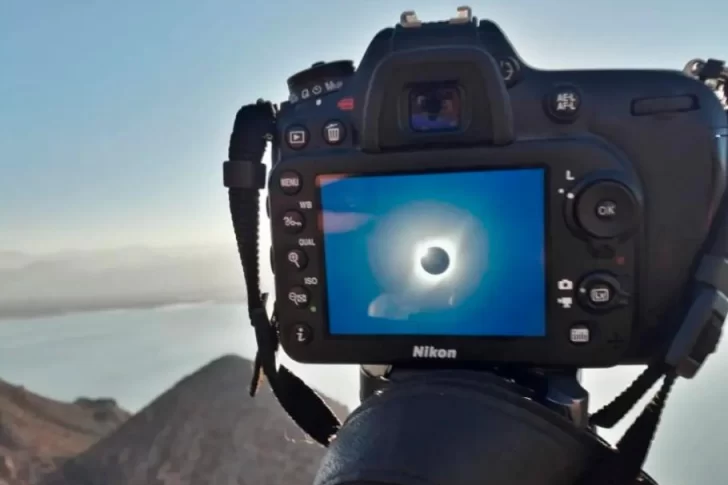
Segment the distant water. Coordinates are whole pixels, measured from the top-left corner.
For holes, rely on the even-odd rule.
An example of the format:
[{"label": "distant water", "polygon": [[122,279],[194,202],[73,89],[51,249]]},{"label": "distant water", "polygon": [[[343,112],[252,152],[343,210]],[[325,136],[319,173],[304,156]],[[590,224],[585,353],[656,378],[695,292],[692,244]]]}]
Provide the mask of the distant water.
[{"label": "distant water", "polygon": [[[138,410],[180,379],[217,357],[231,352],[252,359],[255,347],[254,337],[243,305],[180,305],[152,310],[127,310],[76,314],[50,318],[0,321],[0,377],[46,396],[63,400],[73,400],[79,396],[116,398],[120,405],[131,411]],[[728,474],[728,461],[724,456],[728,449],[728,423],[723,416],[728,394],[728,345],[724,343],[721,354],[715,356],[694,381],[678,381],[670,399],[646,468],[664,485],[724,483]],[[358,403],[358,380],[356,368],[351,366],[302,366],[286,360],[296,373],[317,389],[351,407]],[[629,368],[605,371],[590,372],[585,375],[585,386],[592,392],[592,407],[596,409],[610,400],[627,386],[641,369]],[[620,437],[625,428],[621,426],[603,433],[612,443]]]},{"label": "distant water", "polygon": [[[251,359],[255,356],[255,339],[243,305],[177,305],[150,310],[124,310],[73,314],[59,317],[0,321],[0,378],[25,387],[40,394],[62,400],[73,400],[80,396],[115,398],[123,408],[136,412],[183,377],[221,355],[232,353]],[[286,364],[294,368],[296,373],[319,389],[325,389],[328,395],[349,406],[356,406],[358,391],[357,368],[350,366],[302,366],[286,360]],[[248,386],[249,382],[242,382],[240,386]]]}]

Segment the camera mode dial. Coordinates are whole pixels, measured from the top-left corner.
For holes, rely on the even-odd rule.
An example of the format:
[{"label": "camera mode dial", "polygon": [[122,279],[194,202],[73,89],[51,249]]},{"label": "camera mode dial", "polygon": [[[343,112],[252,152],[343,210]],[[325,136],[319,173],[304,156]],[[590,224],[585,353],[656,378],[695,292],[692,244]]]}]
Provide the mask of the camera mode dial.
[{"label": "camera mode dial", "polygon": [[327,63],[323,62],[314,63],[310,68],[299,72],[290,77],[287,82],[289,90],[289,103],[295,103],[302,102],[320,97],[340,90],[343,86],[345,80],[354,74],[355,70],[353,61],[349,60],[341,60]]}]

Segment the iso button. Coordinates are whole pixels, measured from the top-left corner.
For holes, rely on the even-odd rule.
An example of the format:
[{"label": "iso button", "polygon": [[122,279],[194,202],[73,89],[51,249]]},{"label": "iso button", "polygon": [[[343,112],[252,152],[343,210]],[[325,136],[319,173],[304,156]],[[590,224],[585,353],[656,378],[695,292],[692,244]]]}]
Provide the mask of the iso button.
[{"label": "iso button", "polygon": [[290,289],[287,296],[288,301],[296,307],[302,309],[307,307],[310,303],[310,295],[307,289],[301,286],[297,286]]},{"label": "iso button", "polygon": [[639,219],[639,207],[637,199],[629,188],[619,182],[611,181],[599,181],[585,189],[577,198],[575,210],[575,216],[580,226],[590,235],[595,238],[608,239],[622,236],[630,232],[637,226]]},{"label": "iso button", "polygon": [[281,174],[279,181],[279,186],[282,192],[287,195],[294,195],[298,193],[301,189],[302,185],[301,176],[297,172],[293,171],[286,171]]}]

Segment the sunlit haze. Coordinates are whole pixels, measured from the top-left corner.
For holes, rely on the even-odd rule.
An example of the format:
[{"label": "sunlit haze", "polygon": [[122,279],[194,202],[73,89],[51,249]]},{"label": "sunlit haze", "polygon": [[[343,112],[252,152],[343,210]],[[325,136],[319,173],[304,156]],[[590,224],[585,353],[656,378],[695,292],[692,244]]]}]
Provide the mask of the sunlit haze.
[{"label": "sunlit haze", "polygon": [[[277,101],[286,98],[286,77],[318,60],[354,59],[357,63],[372,36],[380,29],[397,23],[401,11],[415,8],[424,20],[453,16],[457,4],[438,1],[368,0],[362,3],[318,0],[306,2],[221,0],[205,2],[181,0],[161,2],[4,2],[0,19],[0,210],[0,250],[47,251],[142,245],[146,246],[195,245],[230,241],[232,236],[221,179],[221,168],[234,115],[239,106],[261,97]],[[559,0],[540,2],[470,1],[476,16],[496,19],[528,63],[544,68],[613,67],[659,67],[679,69],[693,57],[725,57],[725,15],[705,15],[722,4],[716,0],[682,1],[625,1],[596,2]]]}]

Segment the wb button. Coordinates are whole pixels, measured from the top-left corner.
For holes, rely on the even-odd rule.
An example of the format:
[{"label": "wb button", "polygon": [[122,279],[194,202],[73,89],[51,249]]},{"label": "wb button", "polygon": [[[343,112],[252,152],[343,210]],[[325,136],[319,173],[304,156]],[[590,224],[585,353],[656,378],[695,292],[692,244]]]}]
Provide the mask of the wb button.
[{"label": "wb button", "polygon": [[596,216],[600,219],[605,220],[609,220],[613,219],[617,217],[617,205],[615,201],[609,200],[602,200],[597,203],[595,208]]}]

